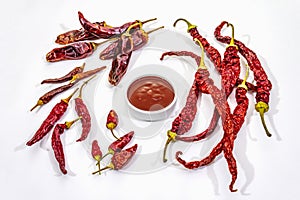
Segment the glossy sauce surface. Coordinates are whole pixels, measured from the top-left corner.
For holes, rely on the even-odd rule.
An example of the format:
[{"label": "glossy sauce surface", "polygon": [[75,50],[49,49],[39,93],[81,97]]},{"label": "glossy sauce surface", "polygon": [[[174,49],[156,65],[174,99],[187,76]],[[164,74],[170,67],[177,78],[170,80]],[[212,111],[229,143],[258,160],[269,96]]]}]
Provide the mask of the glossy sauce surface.
[{"label": "glossy sauce surface", "polygon": [[155,76],[148,76],[137,79],[129,86],[127,93],[127,96],[130,103],[135,107],[142,110],[147,111],[155,111],[160,110],[170,105],[173,100],[175,95],[173,87],[167,81],[162,78]]}]

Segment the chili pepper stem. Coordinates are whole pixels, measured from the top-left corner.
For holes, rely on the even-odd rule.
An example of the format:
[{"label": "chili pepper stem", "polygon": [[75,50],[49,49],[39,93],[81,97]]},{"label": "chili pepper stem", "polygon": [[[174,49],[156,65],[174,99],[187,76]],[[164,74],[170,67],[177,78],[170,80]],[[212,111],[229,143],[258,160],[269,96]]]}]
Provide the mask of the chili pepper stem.
[{"label": "chili pepper stem", "polygon": [[206,70],[207,68],[204,63],[204,48],[202,44],[199,39],[195,38],[194,40],[198,43],[201,48],[201,58],[200,63],[198,69],[202,69]]},{"label": "chili pepper stem", "polygon": [[234,43],[234,28],[233,24],[229,23],[227,23],[227,27],[229,27],[230,26],[232,30],[232,34],[230,42],[228,46],[228,47],[233,46],[237,48],[238,48]]},{"label": "chili pepper stem", "polygon": [[42,105],[45,103],[41,100],[38,100],[38,101],[35,106],[34,106],[29,110],[32,111],[37,107]]},{"label": "chili pepper stem", "polygon": [[79,90],[79,93],[78,98],[82,98],[82,91],[84,86],[87,85],[88,82],[97,76],[98,75],[95,75],[93,76],[82,84]]},{"label": "chili pepper stem", "polygon": [[131,36],[131,34],[129,33],[132,28],[138,25],[139,25],[139,28],[142,29],[142,22],[139,21],[129,26],[126,31],[123,35],[127,36]]},{"label": "chili pepper stem", "polygon": [[264,113],[268,111],[269,107],[268,104],[264,103],[266,102],[259,101],[261,102],[258,102],[255,106],[256,111],[259,112],[261,120],[262,123],[265,130],[267,136],[270,137],[272,136],[270,132],[269,132],[265,122],[264,115]]},{"label": "chili pepper stem", "polygon": [[114,153],[114,151],[109,149],[107,153],[103,155],[99,161],[103,160],[106,156],[111,155],[115,154]]},{"label": "chili pepper stem", "polygon": [[149,19],[141,22],[143,24],[153,21],[157,20],[157,18],[151,18],[153,19]]},{"label": "chili pepper stem", "polygon": [[180,18],[176,20],[173,25],[175,27],[176,25],[179,21],[183,21],[187,23],[188,27],[187,32],[188,32],[192,29],[197,27],[197,26],[190,23],[190,22],[183,18]]},{"label": "chili pepper stem", "polygon": [[78,90],[78,88],[76,88],[74,92],[68,97],[64,99],[61,100],[68,104],[70,100],[73,96]]},{"label": "chili pepper stem", "polygon": [[100,161],[97,161],[96,166],[98,166],[98,170],[100,176],[101,174],[101,170]]},{"label": "chili pepper stem", "polygon": [[162,27],[159,27],[155,29],[151,30],[145,33],[149,34],[156,31],[164,28],[164,26],[160,26]]},{"label": "chili pepper stem", "polygon": [[69,121],[65,122],[66,128],[67,129],[68,129],[76,122],[82,118],[81,116],[76,119],[71,121]]},{"label": "chili pepper stem", "polygon": [[110,129],[111,133],[115,139],[120,140],[120,138],[119,138],[114,134],[113,129]]},{"label": "chili pepper stem", "polygon": [[163,156],[163,162],[167,162],[166,154],[168,145],[169,145],[172,140],[170,137],[169,137],[166,142],[164,147]]},{"label": "chili pepper stem", "polygon": [[103,171],[109,169],[114,169],[114,167],[112,163],[109,164],[109,165],[101,169],[99,169],[99,170],[92,173],[93,175],[99,173],[100,175],[102,170]]}]

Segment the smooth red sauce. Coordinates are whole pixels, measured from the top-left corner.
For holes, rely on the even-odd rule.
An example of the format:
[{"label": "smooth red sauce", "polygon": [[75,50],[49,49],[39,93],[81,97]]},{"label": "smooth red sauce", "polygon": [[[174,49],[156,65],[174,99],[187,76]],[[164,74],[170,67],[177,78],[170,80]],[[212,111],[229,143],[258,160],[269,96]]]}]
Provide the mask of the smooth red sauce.
[{"label": "smooth red sauce", "polygon": [[174,98],[175,94],[174,95],[174,90],[170,83],[163,79],[159,77],[155,76],[148,76],[137,79],[129,86],[127,93],[127,95],[130,103],[137,108],[146,111],[155,111],[160,110],[170,105]]}]

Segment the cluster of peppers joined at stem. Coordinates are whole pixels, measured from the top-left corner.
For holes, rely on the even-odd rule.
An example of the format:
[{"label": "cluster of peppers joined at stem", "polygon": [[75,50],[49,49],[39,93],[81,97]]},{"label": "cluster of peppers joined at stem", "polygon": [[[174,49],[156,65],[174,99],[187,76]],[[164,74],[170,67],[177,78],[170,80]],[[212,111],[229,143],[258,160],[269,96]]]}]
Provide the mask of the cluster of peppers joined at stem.
[{"label": "cluster of peppers joined at stem", "polygon": [[[214,160],[216,156],[223,152],[229,168],[232,178],[229,188],[232,192],[236,191],[233,186],[237,177],[237,171],[236,162],[233,156],[232,152],[234,144],[234,140],[242,125],[247,111],[249,101],[246,94],[249,89],[257,93],[256,100],[258,101],[255,107],[260,114],[264,128],[268,136],[271,136],[266,127],[263,115],[268,109],[269,92],[271,88],[271,83],[268,79],[254,52],[249,49],[242,43],[234,39],[234,29],[233,25],[227,22],[223,22],[220,26],[216,28],[215,35],[218,40],[228,44],[225,51],[223,60],[221,60],[221,56],[217,49],[211,46],[206,39],[201,36],[194,25],[189,22],[186,19],[180,18],[174,22],[174,27],[180,21],[186,22],[188,26],[187,32],[192,36],[194,41],[202,48],[201,57],[197,56],[191,52],[182,51],[172,52],[167,52],[162,55],[161,60],[167,55],[188,56],[194,58],[198,65],[198,67],[193,84],[187,98],[186,103],[177,117],[173,121],[171,129],[167,131],[167,139],[163,153],[163,161],[166,162],[166,153],[169,143],[178,140],[189,142],[198,141],[207,137],[215,128],[219,117],[221,117],[223,127],[224,135],[222,139],[211,152],[210,155],[200,161],[187,162],[180,158],[181,152],[176,152],[176,157],[177,161],[187,168],[192,169],[201,167],[210,163]],[[209,127],[203,132],[193,136],[187,136],[183,137],[182,135],[190,130],[197,110],[197,106],[195,102],[202,93],[210,95],[216,107]],[[209,77],[209,73],[204,63],[204,51],[220,73],[222,86],[221,90],[215,86],[213,80]],[[240,69],[240,58],[238,52],[248,61],[245,78],[243,80],[239,79]],[[236,100],[237,104],[232,113],[226,100],[236,86]],[[232,28],[232,37],[224,37],[220,36],[220,29],[226,24]],[[249,72],[249,67],[254,73],[254,78],[257,84],[256,86],[246,82]],[[191,92],[195,86],[194,93]],[[198,95],[194,94],[198,91]]]}]

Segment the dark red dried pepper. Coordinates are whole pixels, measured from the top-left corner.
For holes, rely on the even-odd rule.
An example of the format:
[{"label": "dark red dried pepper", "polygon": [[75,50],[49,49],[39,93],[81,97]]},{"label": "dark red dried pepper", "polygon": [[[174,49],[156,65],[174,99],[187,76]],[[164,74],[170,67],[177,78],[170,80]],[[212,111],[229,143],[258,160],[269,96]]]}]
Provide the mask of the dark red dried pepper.
[{"label": "dark red dried pepper", "polygon": [[46,54],[46,60],[49,62],[54,62],[66,60],[77,60],[85,58],[93,54],[97,47],[111,40],[107,40],[99,43],[91,42],[78,42],[70,44],[65,46],[52,49],[51,51]]},{"label": "dark red dried pepper", "polygon": [[[55,42],[56,43],[63,45],[86,40],[95,40],[100,38],[92,34],[86,30],[82,28],[81,29],[68,31],[57,36],[57,38]],[[107,25],[105,21],[101,21],[103,22],[94,22],[95,26],[111,27]]]},{"label": "dark red dried pepper", "polygon": [[[130,33],[132,40],[131,46],[128,47],[130,48],[125,49],[125,53],[130,51],[127,49],[132,49],[132,51],[138,50],[148,43],[149,39],[149,34],[150,34],[160,29],[164,28],[164,26],[162,26],[155,29],[146,32],[142,29],[135,29]],[[122,40],[123,39],[119,38],[117,40],[112,43],[101,52],[99,57],[100,57],[101,60],[106,60],[113,59],[118,55],[124,53],[123,51],[122,53],[122,46],[124,47],[124,44],[122,45]]]},{"label": "dark red dried pepper", "polygon": [[137,150],[138,145],[136,144],[124,150],[118,151],[120,152],[115,152],[111,160],[110,164],[103,168],[97,171],[92,173],[93,174],[99,173],[104,170],[111,169],[115,170],[119,170],[121,169],[128,164],[128,163],[132,158],[135,154]]},{"label": "dark red dried pepper", "polygon": [[79,73],[73,76],[71,80],[70,79],[70,83],[75,83],[81,80],[89,77],[96,74],[97,73],[107,68],[105,67],[107,66],[101,66],[103,67],[99,67],[85,72]]},{"label": "dark red dried pepper", "polygon": [[54,129],[53,132],[51,139],[51,145],[56,159],[59,165],[59,167],[61,171],[63,174],[67,174],[67,170],[65,168],[65,159],[63,145],[61,141],[60,135],[64,133],[65,130],[70,128],[79,118],[69,122],[65,122],[64,124],[57,124]]},{"label": "dark red dried pepper", "polygon": [[40,97],[35,106],[32,107],[30,111],[33,111],[36,107],[44,105],[48,103],[57,95],[71,88],[75,83],[70,83],[65,85],[64,85],[56,88],[46,93]]},{"label": "dark red dried pepper", "polygon": [[46,136],[53,127],[56,122],[61,118],[66,111],[68,106],[68,104],[73,95],[75,94],[78,89],[78,87],[70,96],[65,99],[63,99],[58,103],[54,106],[50,113],[47,117],[43,122],[32,138],[25,144],[28,146],[30,146],[41,140],[44,136]]},{"label": "dark red dried pepper", "polygon": [[112,62],[111,70],[110,70],[108,78],[109,83],[114,86],[117,86],[125,74],[126,74],[129,63],[131,56],[132,52],[127,53],[129,54],[121,54],[116,57]]},{"label": "dark red dried pepper", "polygon": [[91,129],[91,117],[88,109],[82,98],[82,92],[83,86],[85,86],[91,79],[95,77],[94,75],[93,77],[86,81],[81,85],[79,94],[77,98],[75,98],[75,109],[78,116],[81,117],[82,130],[80,138],[76,140],[76,142],[80,142],[85,140],[89,134]]},{"label": "dark red dried pepper", "polygon": [[106,126],[111,132],[111,133],[113,136],[114,137],[118,140],[120,139],[114,134],[113,129],[115,129],[117,127],[119,120],[118,115],[114,110],[110,110],[108,115],[107,117]]},{"label": "dark red dried pepper", "polygon": [[52,84],[61,83],[71,80],[73,76],[79,73],[83,72],[85,65],[85,63],[82,64],[84,65],[77,67],[76,67],[70,71],[70,72],[63,76],[58,78],[54,78],[46,79],[41,82],[41,84],[50,83]]},{"label": "dark red dried pepper", "polygon": [[78,12],[79,20],[83,28],[90,33],[100,38],[107,39],[113,37],[118,36],[127,30],[129,26],[138,22],[144,24],[148,22],[156,20],[156,18],[150,19],[142,22],[138,20],[131,22],[126,23],[119,27],[113,27],[101,26],[97,24],[94,24],[88,21],[80,11]]},{"label": "dark red dried pepper", "polygon": [[[260,115],[262,123],[266,133],[270,138],[271,134],[268,130],[264,119],[264,113],[268,111],[269,109],[269,104],[268,106],[269,101],[270,91],[272,88],[272,84],[264,70],[256,54],[244,44],[241,42],[235,39],[234,41],[236,45],[237,45],[239,49],[239,53],[246,59],[248,64],[254,75],[254,79],[256,82],[257,88],[256,99],[256,103],[255,107],[257,111]],[[221,36],[221,30],[224,25],[228,23],[229,22],[223,21],[215,30],[215,31],[214,35],[217,40],[223,43],[229,43],[232,39],[231,37],[227,36]]]}]

